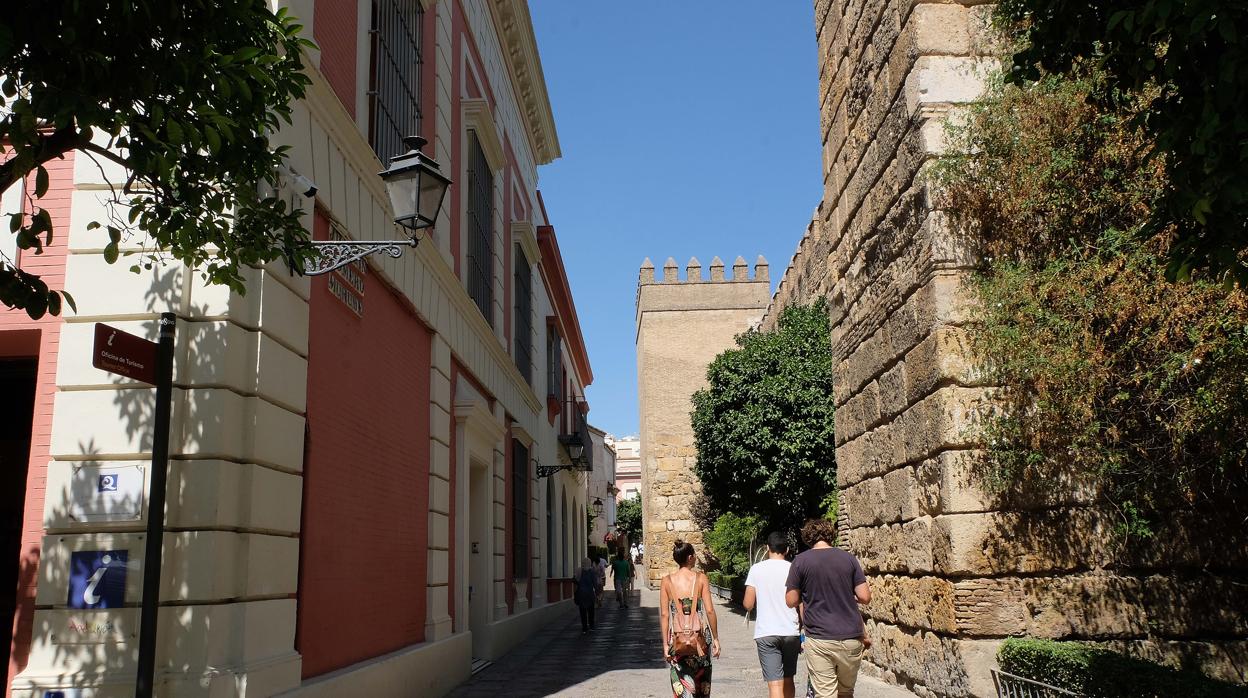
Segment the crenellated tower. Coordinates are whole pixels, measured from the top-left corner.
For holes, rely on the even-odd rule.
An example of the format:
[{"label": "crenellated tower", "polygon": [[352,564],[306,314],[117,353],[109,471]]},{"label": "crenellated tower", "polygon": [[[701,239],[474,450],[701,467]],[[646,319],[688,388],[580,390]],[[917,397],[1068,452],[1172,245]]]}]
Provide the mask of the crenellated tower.
[{"label": "crenellated tower", "polygon": [[707,279],[697,258],[688,260],[683,281],[675,259],[668,258],[657,278],[655,266],[646,258],[640,269],[636,303],[636,340],[640,413],[640,445],[642,469],[643,537],[646,547],[648,579],[652,585],[675,566],[670,557],[671,545],[678,537],[702,548],[702,532],[695,527],[689,512],[694,493],[700,488],[692,470],[696,459],[690,415],[692,394],[706,384],[706,367],[721,351],[733,347],[735,336],[760,322],[771,298],[768,262],[759,256],[751,279],[745,258],[736,257],[729,275],[720,257],[713,257]]}]

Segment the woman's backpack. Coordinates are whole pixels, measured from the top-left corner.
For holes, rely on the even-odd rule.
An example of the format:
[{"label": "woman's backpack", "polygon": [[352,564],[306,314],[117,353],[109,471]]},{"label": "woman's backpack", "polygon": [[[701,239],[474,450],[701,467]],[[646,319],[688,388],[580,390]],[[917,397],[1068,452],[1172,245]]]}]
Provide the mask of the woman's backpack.
[{"label": "woman's backpack", "polygon": [[698,609],[700,597],[700,587],[701,575],[695,575],[691,596],[692,602],[686,606],[677,598],[673,599],[676,607],[670,624],[670,655],[678,657],[698,656],[705,657],[708,649],[701,614]]}]

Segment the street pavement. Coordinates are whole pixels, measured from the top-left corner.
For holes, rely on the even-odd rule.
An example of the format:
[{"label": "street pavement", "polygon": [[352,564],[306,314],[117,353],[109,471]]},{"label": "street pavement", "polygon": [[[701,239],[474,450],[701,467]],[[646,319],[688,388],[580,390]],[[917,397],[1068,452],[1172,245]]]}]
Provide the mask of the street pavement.
[{"label": "street pavement", "polygon": [[[573,609],[451,693],[452,698],[497,698],[549,696],[607,698],[671,698],[668,670],[662,659],[658,615],[658,592],[645,589],[634,591],[629,609],[617,609],[612,589],[608,588],[602,608],[598,609],[597,626],[594,632],[581,636],[578,613]],[[747,626],[742,611],[716,601],[722,653],[714,665],[712,697],[724,698],[767,696],[752,636],[752,625]],[[914,698],[914,693],[865,677],[860,677],[855,698]],[[805,663],[799,660],[798,696],[804,696],[806,681]],[[645,579],[639,568],[638,579]]]}]

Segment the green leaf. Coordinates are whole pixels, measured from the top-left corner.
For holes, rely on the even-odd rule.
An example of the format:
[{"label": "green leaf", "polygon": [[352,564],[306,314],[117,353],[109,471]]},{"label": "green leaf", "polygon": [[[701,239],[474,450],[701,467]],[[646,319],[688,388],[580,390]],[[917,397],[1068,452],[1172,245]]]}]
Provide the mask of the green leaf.
[{"label": "green leaf", "polygon": [[35,198],[43,198],[46,194],[49,187],[49,175],[46,169],[42,166],[38,166],[36,172]]},{"label": "green leaf", "polygon": [[72,295],[67,291],[62,290],[60,293],[64,300],[69,306],[73,312],[77,313],[77,307],[76,302]]},{"label": "green leaf", "polygon": [[235,62],[242,62],[251,60],[261,53],[261,49],[254,47],[245,47],[234,54],[233,58]]},{"label": "green leaf", "polygon": [[119,256],[118,244],[115,242],[111,242],[103,249],[103,256],[106,263],[111,264],[115,263]]}]

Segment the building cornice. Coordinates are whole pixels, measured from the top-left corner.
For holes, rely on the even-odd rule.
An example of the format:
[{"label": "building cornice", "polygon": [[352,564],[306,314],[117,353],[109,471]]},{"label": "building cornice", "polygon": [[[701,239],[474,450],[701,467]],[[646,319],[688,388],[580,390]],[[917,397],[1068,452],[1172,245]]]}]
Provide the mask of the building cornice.
[{"label": "building cornice", "polygon": [[561,152],[528,5],[525,0],[489,0],[490,11],[521,110],[526,131],[532,145],[536,164],[546,164],[560,157]]},{"label": "building cornice", "polygon": [[541,275],[556,312],[563,340],[567,347],[580,382],[582,390],[592,384],[593,376],[584,339],[571,290],[553,226],[545,225],[537,229],[538,241],[542,254]]}]

